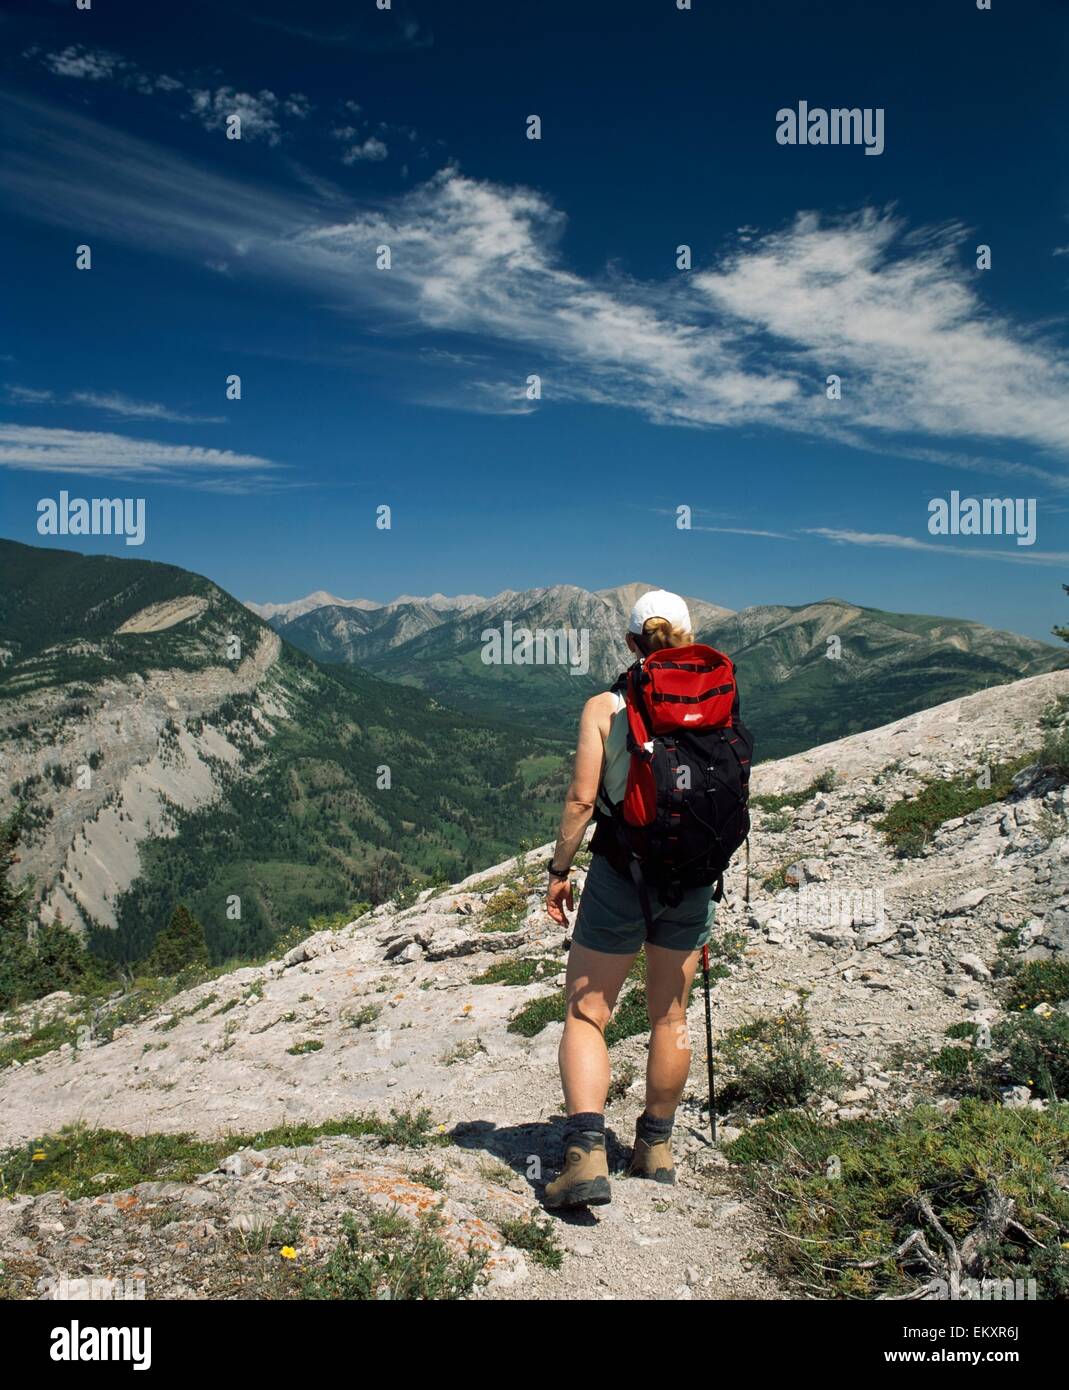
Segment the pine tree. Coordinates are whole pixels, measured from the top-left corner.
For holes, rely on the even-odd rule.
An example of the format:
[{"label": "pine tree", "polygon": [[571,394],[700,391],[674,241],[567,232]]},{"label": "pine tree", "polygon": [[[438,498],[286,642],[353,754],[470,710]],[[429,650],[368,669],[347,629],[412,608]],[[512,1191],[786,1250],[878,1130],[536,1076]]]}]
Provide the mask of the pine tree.
[{"label": "pine tree", "polygon": [[7,934],[9,930],[20,931],[25,940],[28,916],[27,905],[32,892],[32,884],[26,883],[16,888],[10,877],[13,865],[19,861],[18,845],[24,824],[25,814],[24,805],[20,804],[8,819],[0,825],[0,933]]},{"label": "pine tree", "polygon": [[[1056,626],[1052,630],[1054,635],[1058,637],[1069,644],[1069,626],[1066,627]],[[1064,591],[1069,595],[1069,585],[1062,585]]]},{"label": "pine tree", "polygon": [[99,963],[92,958],[77,935],[57,917],[51,924],[39,923],[32,942],[29,937],[29,908],[34,886],[28,881],[19,886],[14,885],[11,870],[19,860],[18,846],[25,819],[24,806],[20,805],[0,827],[0,1008],[42,997],[59,989],[84,989],[101,984],[103,976]]},{"label": "pine tree", "polygon": [[21,804],[0,826],[0,1007],[6,1007],[22,997],[27,978],[32,968],[32,951],[28,939],[28,901],[33,889],[29,883],[16,887],[12,879],[12,868],[19,861],[18,844],[24,821],[24,808]]},{"label": "pine tree", "polygon": [[160,975],[173,975],[188,965],[197,964],[208,965],[209,953],[203,928],[182,903],[175,908],[168,925],[157,937],[153,950],[145,963],[145,971]]}]

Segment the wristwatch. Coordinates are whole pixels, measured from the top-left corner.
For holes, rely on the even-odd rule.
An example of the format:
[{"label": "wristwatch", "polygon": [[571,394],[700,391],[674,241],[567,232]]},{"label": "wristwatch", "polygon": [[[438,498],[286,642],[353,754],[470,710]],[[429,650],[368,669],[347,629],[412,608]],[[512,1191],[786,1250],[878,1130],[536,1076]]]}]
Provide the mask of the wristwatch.
[{"label": "wristwatch", "polygon": [[570,872],[570,866],[563,870],[555,868],[552,855],[548,862],[548,870],[550,877],[566,880],[569,876]]}]

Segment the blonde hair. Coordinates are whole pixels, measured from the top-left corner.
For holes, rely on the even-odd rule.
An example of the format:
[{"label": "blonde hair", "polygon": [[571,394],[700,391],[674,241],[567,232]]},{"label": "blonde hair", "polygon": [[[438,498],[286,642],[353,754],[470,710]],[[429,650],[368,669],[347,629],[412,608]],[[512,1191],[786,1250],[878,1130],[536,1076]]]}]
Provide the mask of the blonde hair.
[{"label": "blonde hair", "polygon": [[691,645],[695,641],[692,632],[672,626],[665,618],[653,617],[644,622],[640,643],[646,654],[665,649]]}]

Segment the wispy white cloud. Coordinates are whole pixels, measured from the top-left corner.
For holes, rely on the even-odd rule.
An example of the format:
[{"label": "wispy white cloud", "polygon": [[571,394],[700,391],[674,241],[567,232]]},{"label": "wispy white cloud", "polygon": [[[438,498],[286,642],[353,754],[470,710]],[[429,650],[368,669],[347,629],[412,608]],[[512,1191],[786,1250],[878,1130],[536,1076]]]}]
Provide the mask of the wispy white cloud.
[{"label": "wispy white cloud", "polygon": [[1063,348],[982,305],[976,271],[965,272],[958,256],[966,234],[959,224],[910,230],[900,218],[868,209],[830,222],[813,213],[800,214],[790,227],[767,235],[725,258],[721,269],[697,274],[694,282],[714,306],[752,330],[760,331],[810,369],[816,382],[832,371],[844,377],[842,402],[825,402],[829,416],[855,428],[1017,441],[1060,450],[1069,448],[1069,363]]},{"label": "wispy white cloud", "polygon": [[8,400],[14,404],[23,404],[34,405],[48,402],[54,400],[54,391],[47,389],[37,389],[9,383],[5,388]]},{"label": "wispy white cloud", "polygon": [[155,74],[111,51],[75,44],[57,52],[46,52],[37,47],[27,50],[25,57],[38,60],[49,71],[59,77],[98,82],[109,81],[144,95],[183,93],[189,113],[208,130],[225,129],[229,117],[241,117],[241,139],[262,140],[273,146],[280,145],[284,136],[282,117],[305,121],[313,109],[309,97],[299,92],[283,97],[267,89],[252,94],[227,85],[211,88],[196,86],[166,74]]},{"label": "wispy white cloud", "polygon": [[256,94],[238,91],[228,85],[213,89],[195,89],[190,92],[192,114],[207,130],[223,130],[235,115],[240,121],[241,138],[252,140],[262,139],[272,146],[280,144],[282,139],[282,128],[279,121],[280,99],[267,88]]},{"label": "wispy white cloud", "polygon": [[526,387],[507,380],[489,380],[464,378],[446,388],[426,389],[420,392],[419,399],[422,404],[444,409],[489,415],[524,415],[534,413],[538,404],[528,399]]},{"label": "wispy white cloud", "polygon": [[66,395],[60,395],[50,389],[40,389],[9,383],[5,388],[9,403],[20,405],[38,405],[48,403],[58,406],[79,406],[102,411],[118,417],[195,424],[217,424],[226,422],[225,416],[198,416],[176,411],[161,403],[135,400],[119,392],[74,391]]},{"label": "wispy white cloud", "polygon": [[385,160],[389,153],[387,145],[381,140],[373,136],[367,138],[351,145],[341,155],[342,162],[348,165],[360,162],[379,162]]},{"label": "wispy white cloud", "polygon": [[858,432],[845,432],[840,437],[852,446],[870,452],[901,459],[911,459],[957,470],[1013,478],[1023,483],[1032,482],[1052,491],[1069,492],[1069,472],[1061,471],[998,456],[968,454],[958,450],[897,444],[893,447],[882,446],[876,441]]},{"label": "wispy white cloud", "polygon": [[[581,401],[638,411],[654,422],[702,428],[763,425],[895,452],[900,444],[975,460],[977,448],[1040,451],[1039,463],[992,458],[991,469],[1055,481],[1062,475],[1042,459],[1069,453],[1069,357],[1058,339],[988,309],[980,297],[982,276],[959,256],[964,231],[955,225],[914,229],[892,214],[870,209],[830,220],[806,213],[772,232],[748,229],[710,270],[643,282],[610,267],[602,275],[579,275],[560,254],[565,215],[537,190],[476,180],[451,167],[398,197],[365,201],[341,215],[317,198],[275,193],[212,172],[69,112],[14,112],[15,149],[0,167],[0,183],[32,214],[65,224],[74,205],[84,224],[161,251],[304,287],[340,308],[373,313],[380,332],[392,323],[403,342],[443,332],[489,345],[515,368],[517,385],[532,371],[543,377],[543,401]],[[843,400],[827,401],[823,381],[830,371],[843,376]],[[383,243],[391,247],[392,269],[377,269],[377,251]],[[486,409],[485,395],[471,389],[472,409]]]},{"label": "wispy white cloud", "polygon": [[186,84],[166,74],[151,74],[137,64],[109,50],[91,48],[85,45],[74,44],[54,53],[34,46],[24,52],[24,57],[38,62],[55,76],[90,82],[113,82],[126,89],[139,91],[146,96],[158,92],[183,91]]},{"label": "wispy white cloud", "polygon": [[79,45],[72,45],[61,51],[47,53],[40,59],[45,67],[55,75],[85,80],[98,81],[110,79],[128,66],[119,55],[103,50],[91,50]]},{"label": "wispy white cloud", "polygon": [[266,486],[283,466],[267,458],[225,450],[131,438],[113,433],[48,428],[0,422],[0,467],[21,471],[90,475],[164,482],[182,481],[184,485],[204,488],[253,491]]},{"label": "wispy white cloud", "polygon": [[1002,561],[1019,564],[1049,566],[1064,566],[1069,563],[1069,552],[1043,552],[973,546],[967,543],[942,544],[890,533],[869,533],[846,529],[822,528],[804,528],[802,533],[817,536],[836,543],[877,548],[891,548],[919,552],[937,553],[944,556]]},{"label": "wispy white cloud", "polygon": [[784,532],[752,528],[712,526],[693,524],[689,529],[700,532],[746,535],[764,538],[772,538],[784,540],[795,540],[796,537]]},{"label": "wispy white cloud", "polygon": [[90,391],[74,391],[69,398],[70,402],[126,418],[167,421],[180,423],[217,424],[226,422],[224,416],[198,416],[177,412],[160,403],[134,400],[118,392],[102,393]]}]

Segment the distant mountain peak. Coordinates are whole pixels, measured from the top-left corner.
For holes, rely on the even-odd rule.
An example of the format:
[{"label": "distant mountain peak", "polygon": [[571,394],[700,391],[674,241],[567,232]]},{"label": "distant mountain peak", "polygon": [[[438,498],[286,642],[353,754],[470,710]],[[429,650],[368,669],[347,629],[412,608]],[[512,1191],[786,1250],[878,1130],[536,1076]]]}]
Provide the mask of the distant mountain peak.
[{"label": "distant mountain peak", "polygon": [[347,599],[336,597],[323,589],[309,594],[301,599],[279,603],[260,603],[246,600],[244,605],[266,621],[279,616],[287,621],[317,609],[330,606],[353,608],[365,610],[377,609],[380,605],[365,599]]},{"label": "distant mountain peak", "polygon": [[[436,592],[428,596],[401,594],[383,607],[392,608],[407,604],[425,605],[437,611],[450,611],[480,606],[488,602],[484,596],[473,594],[461,594],[450,597],[440,592]],[[367,605],[374,608],[380,605]]]}]

